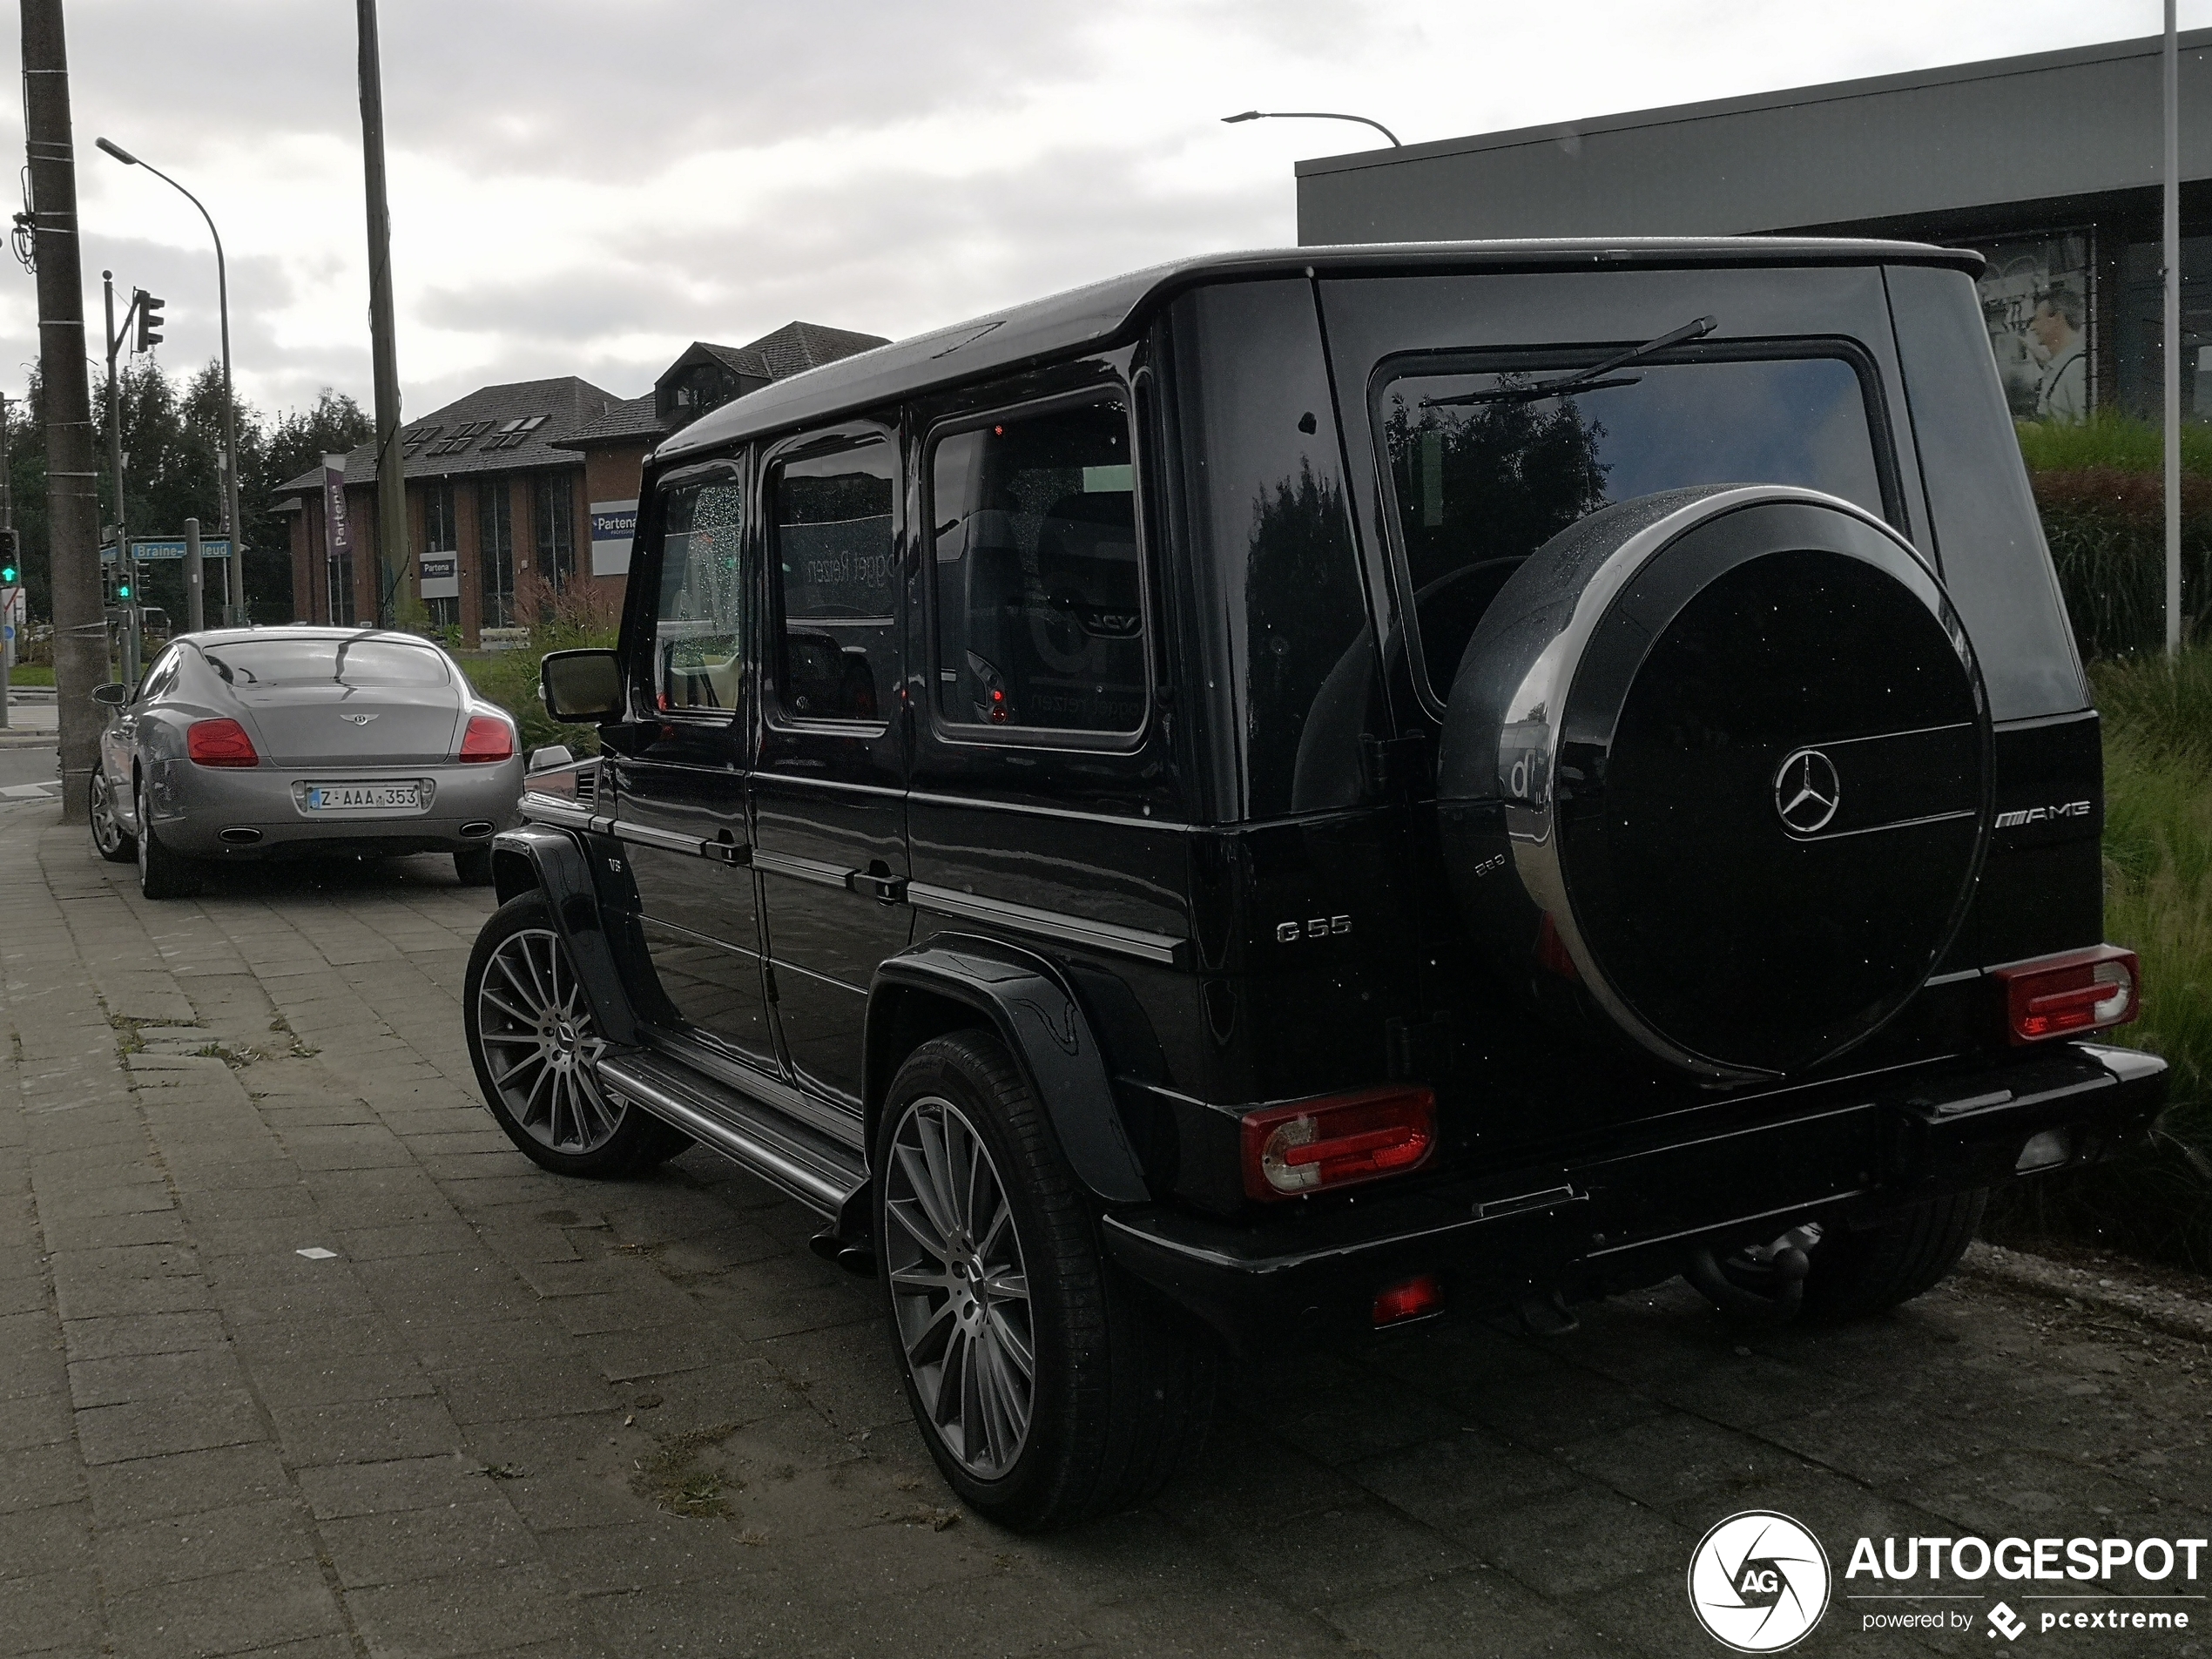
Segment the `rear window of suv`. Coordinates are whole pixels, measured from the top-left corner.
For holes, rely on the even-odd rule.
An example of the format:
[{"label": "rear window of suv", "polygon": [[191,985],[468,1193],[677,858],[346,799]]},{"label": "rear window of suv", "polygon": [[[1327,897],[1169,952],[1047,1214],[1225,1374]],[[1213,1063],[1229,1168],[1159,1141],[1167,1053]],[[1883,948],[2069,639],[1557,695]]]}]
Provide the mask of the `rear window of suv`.
[{"label": "rear window of suv", "polygon": [[1883,477],[1860,371],[1843,356],[1737,357],[1637,364],[1566,395],[1544,395],[1541,384],[1588,366],[1588,356],[1514,354],[1513,358],[1423,359],[1381,383],[1375,414],[1390,484],[1399,573],[1412,601],[1428,691],[1440,706],[1480,615],[1514,569],[1552,536],[1604,505],[1666,489],[1723,483],[1786,483],[1817,489],[1884,515]]},{"label": "rear window of suv", "polygon": [[443,685],[448,678],[442,657],[430,649],[386,640],[269,638],[205,647],[204,655],[212,668],[226,681],[240,687],[332,684],[352,685]]}]

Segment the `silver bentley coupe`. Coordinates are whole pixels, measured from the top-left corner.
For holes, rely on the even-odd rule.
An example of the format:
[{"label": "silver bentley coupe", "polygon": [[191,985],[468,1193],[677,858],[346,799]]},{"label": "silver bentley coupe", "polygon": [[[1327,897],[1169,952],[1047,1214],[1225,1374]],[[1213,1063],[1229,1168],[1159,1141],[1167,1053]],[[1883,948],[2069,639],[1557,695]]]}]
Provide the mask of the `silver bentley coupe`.
[{"label": "silver bentley coupe", "polygon": [[111,711],[91,789],[90,822],[96,849],[111,862],[137,861],[142,893],[155,900],[189,895],[210,864],[283,858],[450,853],[463,884],[490,883],[492,835],[514,822],[525,772],[514,720],[480,697],[449,655],[417,636],[367,629],[293,626],[206,631],[179,637],[158,654],[136,687],[102,685],[92,696]]}]

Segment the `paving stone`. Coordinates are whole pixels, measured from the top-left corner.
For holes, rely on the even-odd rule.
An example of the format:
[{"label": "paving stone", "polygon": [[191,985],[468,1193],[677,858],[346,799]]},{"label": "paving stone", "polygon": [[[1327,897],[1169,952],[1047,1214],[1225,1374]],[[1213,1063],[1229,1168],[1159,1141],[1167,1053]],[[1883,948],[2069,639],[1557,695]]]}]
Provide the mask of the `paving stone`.
[{"label": "paving stone", "polygon": [[288,1496],[145,1521],[104,1530],[98,1541],[104,1587],[108,1595],[130,1595],[159,1586],[233,1573],[264,1569],[314,1561],[317,1548],[299,1501]]},{"label": "paving stone", "polygon": [[268,1433],[257,1402],[244,1388],[211,1388],[193,1394],[98,1407],[76,1413],[75,1431],[87,1467],[266,1440]]},{"label": "paving stone", "polygon": [[272,1413],[289,1460],[298,1466],[418,1457],[455,1451],[465,1439],[442,1401],[432,1398],[403,1398],[276,1409]]},{"label": "paving stone", "polygon": [[72,1404],[79,1410],[138,1401],[166,1401],[199,1397],[206,1391],[224,1388],[242,1389],[246,1379],[235,1354],[224,1345],[199,1349],[77,1361],[68,1366],[67,1379]]},{"label": "paving stone", "polygon": [[149,1458],[85,1469],[83,1479],[89,1487],[96,1516],[104,1529],[138,1521],[258,1502],[291,1495],[292,1485],[274,1446],[262,1442]]},{"label": "paving stone", "polygon": [[68,1357],[72,1363],[131,1355],[171,1353],[221,1347],[226,1340],[219,1316],[210,1310],[185,1312],[117,1315],[67,1321],[62,1328]]},{"label": "paving stone", "polygon": [[107,1598],[107,1620],[121,1655],[172,1659],[178,1655],[237,1653],[308,1637],[344,1634],[344,1617],[315,1563],[307,1561],[250,1571],[223,1574]]},{"label": "paving stone", "polygon": [[[487,1572],[538,1561],[539,1546],[502,1495],[473,1501],[321,1520],[318,1531],[346,1589],[406,1583],[456,1574]],[[588,1588],[570,1575],[570,1588]]]},{"label": "paving stone", "polygon": [[543,1567],[535,1565],[436,1577],[405,1584],[366,1588],[348,1594],[347,1605],[373,1651],[403,1652],[426,1659],[498,1651],[535,1642],[556,1641],[576,1635],[577,1622],[556,1578]]},{"label": "paving stone", "polygon": [[251,1366],[253,1386],[265,1404],[273,1410],[430,1395],[438,1390],[410,1357],[393,1351],[366,1353],[331,1354],[300,1359],[256,1359]]},{"label": "paving stone", "polygon": [[318,1521],[395,1511],[444,1508],[488,1501],[495,1491],[506,1492],[516,1483],[507,1480],[496,1483],[463,1454],[442,1455],[301,1469],[297,1478],[300,1490]]},{"label": "paving stone", "polygon": [[91,1515],[89,1503],[80,1499],[68,1504],[0,1513],[0,1578],[37,1576],[80,1572],[95,1565],[91,1558]]},{"label": "paving stone", "polygon": [[72,1649],[87,1654],[99,1652],[102,1642],[98,1580],[96,1573],[88,1568],[51,1573],[0,1577],[0,1654],[59,1653]]},{"label": "paving stone", "polygon": [[38,1509],[76,1501],[86,1493],[84,1475],[74,1446],[64,1441],[0,1452],[0,1515]]}]

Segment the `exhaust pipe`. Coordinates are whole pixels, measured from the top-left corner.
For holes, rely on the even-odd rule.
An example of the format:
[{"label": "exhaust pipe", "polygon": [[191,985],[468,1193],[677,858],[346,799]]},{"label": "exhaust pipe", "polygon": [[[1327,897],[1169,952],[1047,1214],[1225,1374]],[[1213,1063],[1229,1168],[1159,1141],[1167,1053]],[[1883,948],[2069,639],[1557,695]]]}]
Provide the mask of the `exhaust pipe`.
[{"label": "exhaust pipe", "polygon": [[226,844],[235,846],[246,846],[260,842],[263,838],[263,833],[260,829],[249,826],[230,826],[219,831],[219,839]]},{"label": "exhaust pipe", "polygon": [[491,820],[475,820],[462,825],[459,832],[463,837],[480,838],[491,834],[496,827]]}]

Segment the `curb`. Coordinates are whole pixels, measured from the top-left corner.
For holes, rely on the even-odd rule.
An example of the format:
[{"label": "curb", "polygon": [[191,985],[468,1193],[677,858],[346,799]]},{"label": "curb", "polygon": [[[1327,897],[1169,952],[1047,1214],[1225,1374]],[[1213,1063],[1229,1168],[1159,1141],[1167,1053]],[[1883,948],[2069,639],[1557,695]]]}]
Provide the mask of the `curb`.
[{"label": "curb", "polygon": [[2070,1305],[2121,1313],[2167,1334],[2197,1343],[2212,1343],[2212,1304],[2170,1291],[2127,1283],[2086,1269],[2073,1267],[2030,1254],[1977,1241],[1971,1244],[1959,1265],[1961,1272],[2016,1290],[2065,1301]]}]

